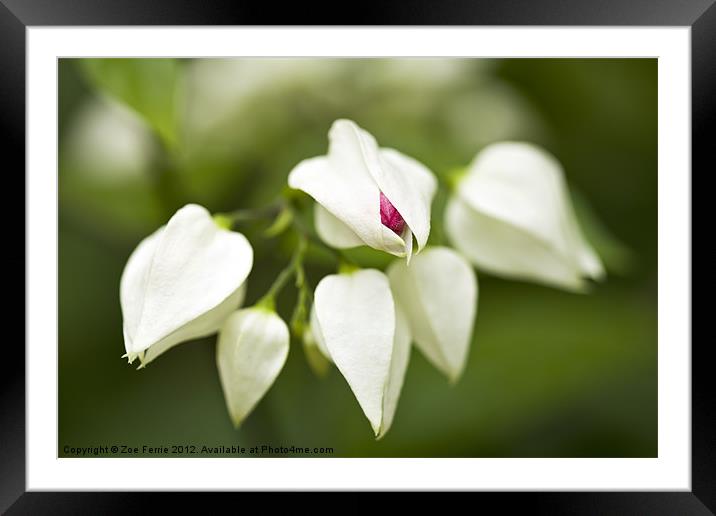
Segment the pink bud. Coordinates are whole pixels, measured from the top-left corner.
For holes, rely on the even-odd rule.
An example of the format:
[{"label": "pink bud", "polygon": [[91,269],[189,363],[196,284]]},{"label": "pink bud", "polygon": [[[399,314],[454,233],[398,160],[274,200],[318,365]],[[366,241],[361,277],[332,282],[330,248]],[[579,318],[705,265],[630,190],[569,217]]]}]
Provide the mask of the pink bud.
[{"label": "pink bud", "polygon": [[381,223],[400,236],[405,228],[405,221],[397,210],[384,194],[380,191],[380,207]]}]

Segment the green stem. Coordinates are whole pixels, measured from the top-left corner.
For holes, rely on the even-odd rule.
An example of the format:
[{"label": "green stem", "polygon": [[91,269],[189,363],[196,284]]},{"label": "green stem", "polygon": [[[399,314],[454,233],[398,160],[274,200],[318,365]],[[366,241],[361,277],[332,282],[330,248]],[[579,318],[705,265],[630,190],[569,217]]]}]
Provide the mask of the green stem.
[{"label": "green stem", "polygon": [[361,270],[359,266],[352,262],[347,262],[344,260],[340,260],[338,266],[338,272],[341,274],[350,274],[358,270]]},{"label": "green stem", "polygon": [[290,322],[290,328],[295,337],[299,339],[303,337],[303,332],[308,322],[308,307],[312,300],[312,293],[306,277],[304,269],[301,263],[296,270],[296,275],[295,286],[298,291],[297,301],[292,314]]},{"label": "green stem", "polygon": [[305,252],[307,244],[305,239],[301,238],[291,261],[279,274],[265,295],[258,301],[257,305],[271,310],[275,310],[275,299],[291,277],[302,267],[302,262]]},{"label": "green stem", "polygon": [[233,224],[240,223],[240,222],[275,218],[284,206],[284,201],[280,200],[258,209],[240,209],[225,213],[218,213],[217,216],[229,221]]}]

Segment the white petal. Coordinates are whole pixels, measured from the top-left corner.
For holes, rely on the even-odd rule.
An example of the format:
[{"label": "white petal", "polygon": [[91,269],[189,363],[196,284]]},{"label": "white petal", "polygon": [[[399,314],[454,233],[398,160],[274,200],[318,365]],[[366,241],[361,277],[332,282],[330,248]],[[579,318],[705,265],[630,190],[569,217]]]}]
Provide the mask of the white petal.
[{"label": "white petal", "polygon": [[131,347],[132,338],[136,331],[141,316],[149,273],[154,254],[166,226],[162,227],[141,241],[129,257],[122,274],[120,282],[120,299],[123,318],[123,328],[126,351],[130,356],[134,354]]},{"label": "white petal", "polygon": [[[319,204],[315,203],[314,208],[314,220],[319,237],[326,243],[334,248],[343,249],[366,245],[351,229]],[[406,225],[402,235],[398,236],[391,230],[385,226],[381,226],[382,250],[400,257],[406,256],[409,261],[412,254],[413,240],[411,229]]]},{"label": "white petal", "polygon": [[406,263],[410,263],[413,253],[413,234],[409,227],[406,226],[403,233],[403,238],[405,245],[405,251]]},{"label": "white petal", "polygon": [[420,255],[416,255],[409,266],[401,261],[395,261],[388,269],[391,287],[397,304],[405,310],[413,339],[426,358],[453,381],[457,380],[464,368],[469,348],[477,306],[478,291],[477,278],[469,263],[457,253],[446,247],[428,247]]},{"label": "white petal", "polygon": [[[176,213],[165,226],[140,243],[126,265],[120,284],[120,297],[124,322],[125,346],[130,358],[144,352],[152,346],[161,342],[161,352],[177,342],[177,338],[184,340],[195,338],[215,331],[223,316],[241,302],[240,290],[251,268],[253,259],[251,246],[242,234],[219,228],[205,209],[196,205],[187,205]],[[152,351],[151,356],[155,357],[158,353]]]},{"label": "white petal", "polygon": [[432,172],[419,162],[395,150],[384,148],[381,152],[381,167],[373,171],[374,177],[380,189],[401,215],[416,238],[418,245],[418,252],[426,245],[430,230],[430,224],[431,204],[437,188],[437,182]]},{"label": "white petal", "polygon": [[396,323],[395,318],[395,308],[388,281],[384,274],[375,270],[360,270],[349,274],[330,275],[323,278],[315,290],[315,311],[326,346],[334,362],[347,381],[376,434],[380,433],[383,422],[383,399],[390,372]]},{"label": "white petal", "polygon": [[577,223],[560,164],[549,154],[535,146],[521,143],[501,143],[489,146],[479,154],[458,187],[459,202],[453,198],[449,203],[446,214],[446,229],[455,246],[466,254],[477,265],[491,272],[506,276],[533,280],[576,290],[584,286],[583,277],[599,278],[604,272],[597,255],[585,240]]},{"label": "white petal", "polygon": [[314,221],[317,233],[322,240],[329,245],[335,248],[350,248],[366,244],[349,227],[323,207],[320,203],[316,203],[314,210]]},{"label": "white petal", "polygon": [[409,361],[411,346],[410,347],[411,339],[409,325],[407,318],[400,306],[396,302],[396,324],[393,349],[388,380],[385,388],[383,402],[383,420],[377,438],[380,439],[391,427],[404,380],[405,375]]},{"label": "white petal", "polygon": [[184,342],[208,336],[217,332],[230,314],[234,312],[243,302],[245,295],[246,287],[246,282],[240,287],[218,306],[201,315],[190,323],[185,325],[168,336],[149,347],[146,351],[142,361],[144,366],[175,345]]},{"label": "white petal", "polygon": [[571,261],[565,259],[541,240],[528,233],[477,212],[471,208],[459,198],[455,197],[448,201],[445,214],[445,228],[448,236],[455,247],[481,269],[496,275],[512,278],[528,280],[577,291],[584,289],[586,285]]},{"label": "white petal", "polygon": [[289,349],[289,331],[282,319],[274,312],[254,307],[234,312],[225,322],[220,331],[217,347],[217,365],[227,407],[234,425],[238,427],[272,385],[285,363]]}]

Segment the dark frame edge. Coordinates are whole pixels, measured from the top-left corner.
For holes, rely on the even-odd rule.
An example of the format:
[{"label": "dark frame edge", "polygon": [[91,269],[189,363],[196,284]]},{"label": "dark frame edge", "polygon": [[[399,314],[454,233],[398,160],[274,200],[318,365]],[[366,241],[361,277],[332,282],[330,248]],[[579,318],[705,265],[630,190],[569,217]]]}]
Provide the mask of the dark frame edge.
[{"label": "dark frame edge", "polygon": [[[0,127],[2,135],[0,143],[3,159],[8,165],[6,171],[17,183],[9,185],[9,194],[3,201],[18,201],[24,209],[25,189],[25,63],[26,40],[25,24],[1,2],[0,5],[0,63],[3,77],[0,83]],[[4,358],[5,367],[0,375],[0,412],[2,419],[0,426],[0,513],[8,508],[25,490],[25,450],[25,346],[5,345]],[[23,271],[22,276],[17,272],[8,274],[10,282],[20,291],[20,281],[24,282],[26,276],[25,263],[25,225],[17,225],[10,230],[9,241],[15,246],[22,241],[22,252],[3,253],[2,264],[7,271]],[[19,206],[6,202],[3,209],[5,220],[16,220]],[[22,298],[22,317],[19,312],[11,318],[17,323],[22,320],[22,333],[24,342],[25,316],[25,293]],[[6,344],[11,344],[16,339],[6,339]]]},{"label": "dark frame edge", "polygon": [[600,0],[567,2],[563,0],[513,0],[498,2],[487,0],[441,0],[438,10],[433,0],[410,0],[406,2],[387,2],[379,0],[362,0],[360,9],[346,9],[340,5],[322,5],[320,9],[308,9],[302,4],[277,4],[273,2],[246,0],[239,2],[232,0],[156,0],[149,2],[141,0],[0,0],[11,9],[20,20],[28,26],[43,25],[267,25],[451,25],[455,26],[476,25],[571,25],[584,26],[607,25],[630,26],[656,25],[661,26],[689,26],[712,4],[714,0],[629,0]]},{"label": "dark frame edge", "polygon": [[[692,279],[693,277],[693,236],[694,232],[693,201],[693,179],[699,172],[703,178],[713,170],[713,138],[708,137],[716,132],[716,67],[716,4],[712,4],[692,25],[691,32],[692,115],[692,209]],[[692,337],[692,490],[695,496],[714,513],[716,513],[716,412],[711,394],[714,386],[713,374],[709,366],[707,344],[702,340],[698,341]],[[692,336],[693,332],[693,279],[692,282]]]},{"label": "dark frame edge", "polygon": [[[643,513],[646,509],[651,514],[716,514],[716,445],[715,410],[709,393],[713,383],[705,347],[692,343],[692,492],[608,493],[555,493],[483,494],[492,497],[499,496],[502,505],[508,497],[525,502],[539,514],[543,510],[561,509],[570,513],[593,513],[600,509],[616,514]],[[71,514],[80,509],[111,513],[121,510],[140,510],[151,495],[147,493],[25,493],[25,355],[23,347],[8,362],[14,365],[0,377],[0,412],[3,421],[0,431],[0,513],[10,508],[12,513],[50,513]],[[4,0],[0,4],[0,62],[3,66],[4,77],[0,84],[0,124],[4,137],[0,146],[15,168],[25,171],[25,79],[26,25],[4,4]],[[712,144],[707,135],[713,134],[716,123],[716,69],[712,65],[716,60],[716,4],[712,3],[692,23],[692,172],[701,169],[703,176],[711,170],[709,162]],[[23,226],[23,257],[2,258],[14,269],[25,264],[25,239]],[[23,173],[23,200],[25,190]],[[228,495],[219,497],[224,501]],[[166,23],[181,23],[170,20]]]}]

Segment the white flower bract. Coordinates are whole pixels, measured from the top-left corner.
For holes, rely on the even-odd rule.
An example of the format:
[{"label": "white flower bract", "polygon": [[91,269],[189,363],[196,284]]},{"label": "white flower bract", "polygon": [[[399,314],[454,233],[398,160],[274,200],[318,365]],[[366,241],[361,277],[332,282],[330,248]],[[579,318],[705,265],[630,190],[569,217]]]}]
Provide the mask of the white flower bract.
[{"label": "white flower bract", "polygon": [[177,211],[167,224],[142,241],[129,258],[120,280],[120,299],[122,311],[125,346],[130,363],[137,357],[145,364],[178,343],[215,333],[229,314],[243,302],[244,284],[253,264],[253,249],[242,234],[217,227],[207,209],[190,203]]},{"label": "white flower bract", "polygon": [[228,410],[234,425],[238,427],[270,388],[282,369],[289,351],[289,331],[283,320],[274,312],[261,307],[253,307],[234,312],[227,318],[219,333],[216,356],[220,379]]},{"label": "white flower bract", "polygon": [[428,247],[409,264],[399,261],[393,262],[387,272],[395,301],[405,312],[414,342],[430,362],[453,382],[458,379],[464,368],[468,354],[477,307],[478,285],[476,276],[471,266],[461,255],[446,247]]},{"label": "white flower bract", "polygon": [[605,274],[601,261],[580,230],[569,195],[562,168],[558,161],[545,151],[531,144],[506,142],[490,145],[478,154],[465,176],[458,182],[456,194],[447,203],[445,218],[446,230],[454,246],[482,270],[504,277],[529,280],[575,291],[582,291],[588,286],[587,279],[599,279]]},{"label": "white flower bract", "polygon": [[367,269],[342,274],[330,275],[322,279],[315,290],[314,321],[311,326],[317,345],[335,364],[348,383],[377,437],[383,437],[390,427],[396,408],[409,358],[410,346],[410,335],[407,321],[394,302],[387,277],[377,270]]}]

